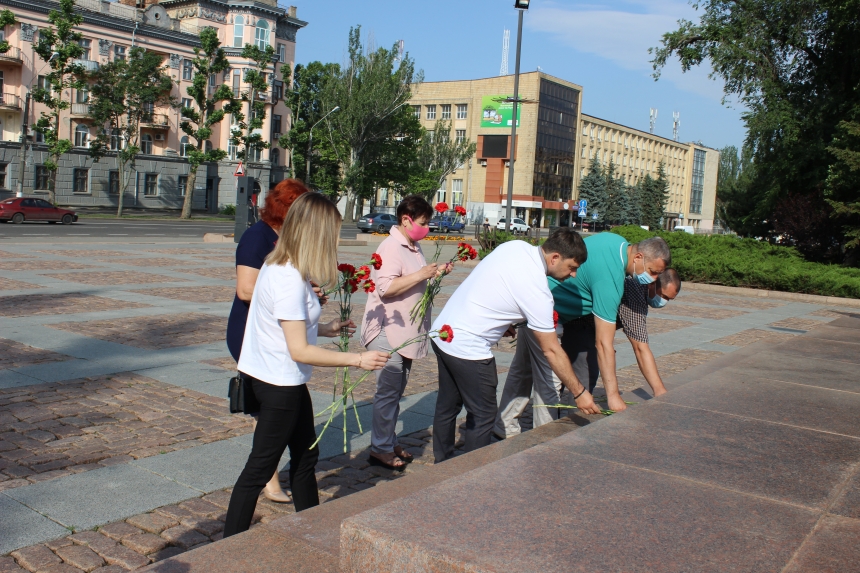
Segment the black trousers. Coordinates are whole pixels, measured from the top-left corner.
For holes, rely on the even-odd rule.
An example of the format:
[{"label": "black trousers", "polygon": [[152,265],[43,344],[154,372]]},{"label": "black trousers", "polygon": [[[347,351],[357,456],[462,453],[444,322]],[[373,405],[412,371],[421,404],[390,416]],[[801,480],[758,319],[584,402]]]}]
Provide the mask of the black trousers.
[{"label": "black trousers", "polygon": [[480,360],[466,360],[449,355],[439,350],[435,342],[430,342],[437,357],[439,380],[439,388],[433,424],[433,448],[436,464],[453,457],[456,437],[456,419],[464,404],[467,412],[465,436],[465,452],[471,451],[490,444],[497,413],[497,403],[496,392],[498,381],[495,358]]},{"label": "black trousers", "polygon": [[252,383],[253,389],[260,404],[260,411],[254,435],[252,451],[245,466],[234,487],[226,517],[224,537],[249,530],[259,495],[278,467],[280,458],[288,445],[291,459],[289,471],[292,494],[296,511],[301,511],[319,504],[315,468],[319,455],[319,448],[308,449],[316,439],[312,401],[306,385],[294,386],[277,386],[254,379]]},{"label": "black trousers", "polygon": [[595,320],[599,320],[592,315],[573,320],[564,324],[564,331],[561,340],[561,345],[571,362],[574,371],[581,384],[586,385],[586,379],[589,392],[593,392],[599,376],[599,368],[596,344]]}]

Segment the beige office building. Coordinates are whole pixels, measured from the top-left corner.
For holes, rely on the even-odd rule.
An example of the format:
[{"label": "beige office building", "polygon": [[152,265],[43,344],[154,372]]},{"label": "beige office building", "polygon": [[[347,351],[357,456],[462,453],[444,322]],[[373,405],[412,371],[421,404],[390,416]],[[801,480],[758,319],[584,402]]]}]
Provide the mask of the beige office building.
[{"label": "beige office building", "polygon": [[[648,172],[655,178],[659,164],[664,163],[670,183],[670,196],[664,220],[664,228],[672,228],[677,224],[689,225],[705,231],[713,227],[717,169],[719,164],[719,152],[698,144],[678,142],[581,113],[583,87],[541,72],[531,72],[520,75],[519,95],[525,102],[519,110],[512,208],[515,216],[547,226],[568,224],[571,211],[576,218],[575,207],[579,180],[586,174],[591,158],[597,156],[604,165],[613,159],[627,181],[633,185]],[[486,216],[493,224],[503,217],[507,204],[508,164],[512,106],[507,100],[513,93],[513,75],[474,80],[426,82],[415,87],[411,103],[416,115],[426,129],[433,130],[437,120],[451,121],[451,136],[477,143],[476,156],[446,179],[436,196],[436,200],[467,207],[469,221],[482,221]],[[394,205],[395,198],[385,193],[378,198],[379,205]]]}]

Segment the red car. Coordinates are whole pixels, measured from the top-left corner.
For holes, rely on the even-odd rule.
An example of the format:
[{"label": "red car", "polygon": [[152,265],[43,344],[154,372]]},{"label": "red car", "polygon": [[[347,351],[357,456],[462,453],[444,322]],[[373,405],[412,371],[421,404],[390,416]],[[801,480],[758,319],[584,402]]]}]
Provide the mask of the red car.
[{"label": "red car", "polygon": [[0,201],[0,221],[5,222],[9,221],[18,224],[28,221],[46,221],[50,223],[62,222],[64,224],[70,224],[77,221],[78,217],[74,211],[56,207],[43,199],[35,198],[14,198]]}]

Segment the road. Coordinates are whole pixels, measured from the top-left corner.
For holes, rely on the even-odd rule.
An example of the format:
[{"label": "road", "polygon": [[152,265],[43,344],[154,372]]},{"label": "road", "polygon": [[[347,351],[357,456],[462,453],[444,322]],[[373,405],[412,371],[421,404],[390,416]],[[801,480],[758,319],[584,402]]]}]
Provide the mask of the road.
[{"label": "road", "polygon": [[[25,222],[21,224],[0,223],[0,243],[12,240],[17,242],[24,241],[42,242],[67,239],[85,241],[99,238],[119,241],[144,239],[159,241],[172,240],[194,242],[202,240],[204,233],[231,233],[235,230],[232,222],[205,221],[178,221],[143,219],[128,219],[120,221],[108,219],[90,218],[82,218],[72,225],[50,224],[42,222]],[[346,224],[341,231],[341,238],[353,238],[358,231],[353,224]]]}]

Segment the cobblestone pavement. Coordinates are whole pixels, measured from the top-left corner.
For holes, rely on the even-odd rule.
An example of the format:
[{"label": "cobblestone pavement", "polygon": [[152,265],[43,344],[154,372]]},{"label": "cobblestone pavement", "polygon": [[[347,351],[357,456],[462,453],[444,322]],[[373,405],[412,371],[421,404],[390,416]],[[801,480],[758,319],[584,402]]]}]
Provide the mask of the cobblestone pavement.
[{"label": "cobblestone pavement", "polygon": [[179,314],[81,322],[70,322],[48,325],[52,328],[71,331],[81,335],[135,347],[153,350],[217,342],[224,339],[227,323],[226,318],[197,313]]},{"label": "cobblestone pavement", "polygon": [[[16,540],[5,540],[4,518],[0,519],[0,571],[99,571],[107,573],[135,568],[219,538],[230,485],[240,470],[250,445],[251,418],[228,414],[224,394],[235,367],[223,339],[235,287],[234,244],[167,246],[112,242],[36,249],[6,243],[0,257],[0,446],[0,513],[16,510]],[[717,296],[684,288],[678,300],[649,318],[650,341],[662,375],[667,377],[764,338],[790,337],[858,309],[721,294]],[[324,455],[317,472],[323,501],[351,494],[402,475],[367,465],[368,427],[361,436],[349,428],[349,454],[342,454],[342,424],[320,443]],[[400,440],[417,457],[405,473],[419,471],[432,461],[428,443],[437,383],[436,358],[433,354],[415,362],[402,406]],[[62,530],[84,522],[83,498],[95,506],[115,472],[151,485],[151,499],[142,507],[134,494],[113,499],[106,518],[93,518],[86,523],[109,524],[67,535]],[[625,392],[645,386],[629,344],[621,337],[616,347],[620,386]],[[316,406],[330,401],[334,369],[316,369],[309,386]],[[369,426],[375,382],[371,376],[355,393],[362,422]],[[459,264],[436,299],[437,313],[474,266]],[[494,348],[501,388],[515,348],[506,339]],[[355,264],[367,263],[374,245],[340,249],[339,260]],[[293,508],[261,500],[256,519],[265,521]],[[360,324],[366,298],[360,291],[353,298],[353,319]],[[324,307],[323,321],[337,316],[337,300]],[[71,517],[60,512],[63,503],[73,508]],[[450,259],[454,247],[447,247],[440,260]],[[195,481],[202,473],[212,483]],[[167,492],[183,483],[180,493]]]}]

